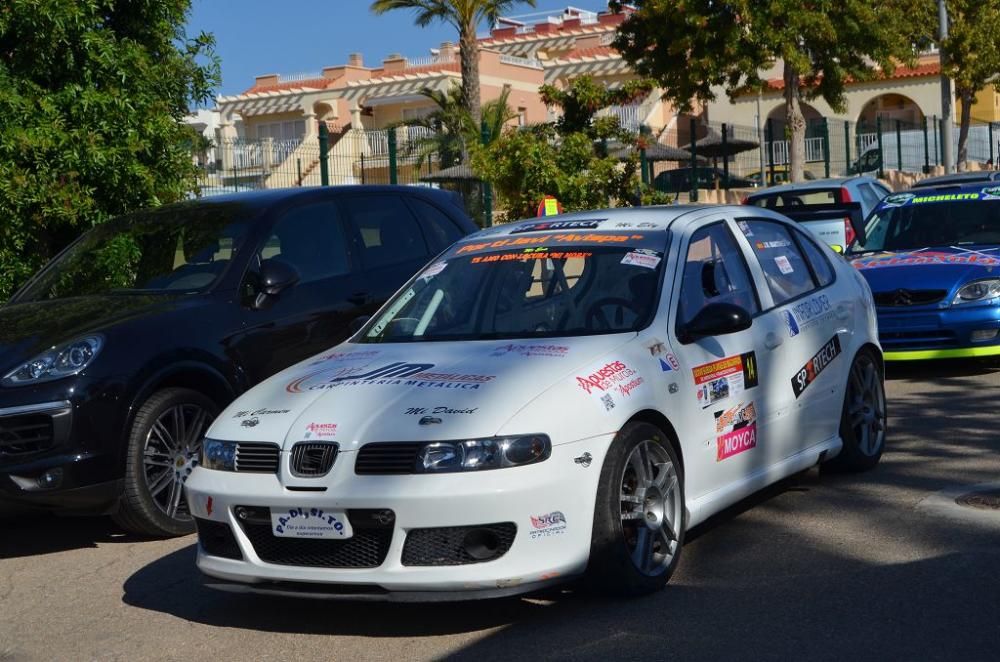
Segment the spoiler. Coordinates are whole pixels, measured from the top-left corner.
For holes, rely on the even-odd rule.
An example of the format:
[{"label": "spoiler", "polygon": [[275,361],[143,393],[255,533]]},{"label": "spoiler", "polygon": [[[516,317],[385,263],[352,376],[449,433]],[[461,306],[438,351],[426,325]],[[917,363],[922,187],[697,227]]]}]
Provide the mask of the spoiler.
[{"label": "spoiler", "polygon": [[818,204],[797,206],[789,206],[773,209],[796,222],[803,222],[821,220],[828,220],[844,218],[848,219],[858,241],[863,245],[866,240],[864,220],[860,202],[849,202],[843,203]]}]

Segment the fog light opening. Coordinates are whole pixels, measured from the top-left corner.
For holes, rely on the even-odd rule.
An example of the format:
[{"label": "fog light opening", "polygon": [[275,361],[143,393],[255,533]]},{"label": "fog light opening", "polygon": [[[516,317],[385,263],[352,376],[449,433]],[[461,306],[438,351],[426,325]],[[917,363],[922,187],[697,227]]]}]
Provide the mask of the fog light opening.
[{"label": "fog light opening", "polygon": [[980,342],[995,339],[998,334],[999,329],[979,329],[981,330],[976,330],[971,333],[971,341],[976,342]]},{"label": "fog light opening", "polygon": [[46,471],[38,477],[37,484],[39,489],[47,490],[59,488],[62,483],[64,475],[63,467],[57,467]]},{"label": "fog light opening", "polygon": [[473,529],[466,534],[463,541],[463,547],[466,553],[475,560],[480,561],[491,559],[497,556],[500,548],[500,541],[496,535],[491,531],[487,529]]}]

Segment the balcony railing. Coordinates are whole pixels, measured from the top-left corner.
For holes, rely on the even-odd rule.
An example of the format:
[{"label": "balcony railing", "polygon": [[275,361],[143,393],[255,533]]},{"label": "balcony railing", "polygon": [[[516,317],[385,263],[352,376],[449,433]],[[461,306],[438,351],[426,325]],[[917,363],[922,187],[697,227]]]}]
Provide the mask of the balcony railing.
[{"label": "balcony railing", "polygon": [[500,57],[500,63],[505,64],[527,67],[537,69],[542,69],[543,67],[540,61],[534,58],[527,58],[503,54]]},{"label": "balcony railing", "polygon": [[[365,132],[368,149],[366,156],[374,158],[385,158],[389,156],[388,135],[388,130],[369,130]],[[414,126],[403,126],[396,129],[397,145],[400,153],[406,144],[434,135],[434,131],[426,127]]]},{"label": "balcony railing", "polygon": [[407,68],[425,67],[438,65],[451,64],[459,61],[457,56],[453,55],[433,55],[414,58],[406,58]]},{"label": "balcony railing", "polygon": [[618,118],[621,127],[626,130],[631,132],[638,133],[643,119],[641,116],[640,104],[636,103],[632,104],[610,106],[598,113],[598,116],[613,116]]},{"label": "balcony railing", "polygon": [[[806,162],[820,162],[824,161],[824,137],[814,137],[805,139],[805,157]],[[790,163],[789,150],[789,141],[785,140],[781,141],[774,141],[773,163],[776,165],[786,165]],[[769,158],[768,155],[770,147],[770,143],[765,142],[764,146],[765,152],[765,159]]]}]

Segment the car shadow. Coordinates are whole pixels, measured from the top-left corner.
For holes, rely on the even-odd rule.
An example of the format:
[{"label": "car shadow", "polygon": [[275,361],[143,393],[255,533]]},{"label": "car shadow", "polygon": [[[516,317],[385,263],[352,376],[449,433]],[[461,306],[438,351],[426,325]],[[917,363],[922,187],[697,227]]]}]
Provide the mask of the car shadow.
[{"label": "car shadow", "polygon": [[886,363],[886,380],[907,380],[920,381],[937,378],[952,378],[980,376],[1000,371],[1000,361],[993,359],[971,359],[940,359],[920,361],[894,361]]},{"label": "car shadow", "polygon": [[78,549],[93,548],[106,543],[132,543],[148,539],[125,532],[108,517],[84,517],[58,516],[48,512],[18,512],[4,517],[0,522],[4,532],[0,539],[0,559],[7,559],[48,554]]}]

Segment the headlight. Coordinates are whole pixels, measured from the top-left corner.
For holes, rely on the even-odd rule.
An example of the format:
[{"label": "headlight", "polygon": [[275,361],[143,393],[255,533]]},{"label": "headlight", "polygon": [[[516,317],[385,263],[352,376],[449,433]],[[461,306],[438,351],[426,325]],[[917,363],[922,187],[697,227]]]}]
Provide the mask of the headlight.
[{"label": "headlight", "polygon": [[960,287],[951,303],[955,305],[970,303],[980,302],[995,298],[1000,297],[1000,279],[984,279],[970,282]]},{"label": "headlight", "polygon": [[82,338],[73,342],[55,347],[20,366],[3,377],[2,383],[7,386],[13,386],[50,381],[77,374],[91,364],[101,349],[104,341],[102,336],[96,335]]},{"label": "headlight", "polygon": [[548,458],[551,452],[551,442],[546,435],[530,435],[518,437],[494,438],[431,443],[423,447],[419,452],[416,470],[423,473],[434,473],[487,470],[526,465],[542,461]]},{"label": "headlight", "polygon": [[235,459],[237,446],[237,442],[231,442],[205,439],[202,446],[201,466],[208,469],[224,471],[235,471]]}]

